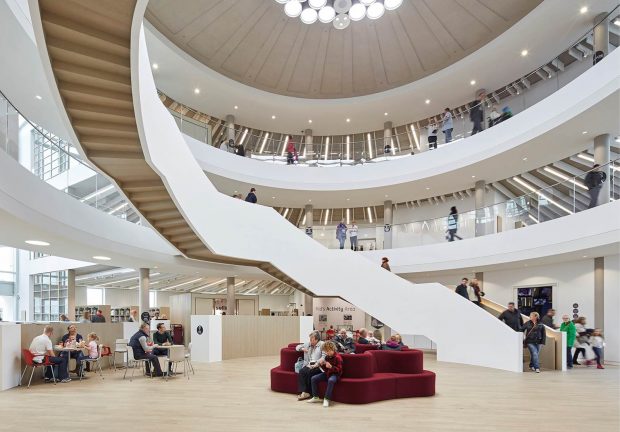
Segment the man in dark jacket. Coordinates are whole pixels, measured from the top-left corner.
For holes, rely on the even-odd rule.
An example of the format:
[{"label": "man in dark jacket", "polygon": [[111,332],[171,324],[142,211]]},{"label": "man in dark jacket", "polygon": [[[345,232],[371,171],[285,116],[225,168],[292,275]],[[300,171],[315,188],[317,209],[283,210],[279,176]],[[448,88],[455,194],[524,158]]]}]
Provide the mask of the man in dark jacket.
[{"label": "man in dark jacket", "polygon": [[471,135],[473,135],[483,130],[484,112],[484,107],[483,103],[486,95],[482,92],[478,97],[478,99],[474,101],[469,104],[470,112],[470,120],[474,123]]},{"label": "man in dark jacket", "polygon": [[346,329],[342,328],[339,332],[334,338],[333,340],[336,345],[338,352],[345,353],[355,353],[355,346],[354,342],[352,338],[347,336]]},{"label": "man in dark jacket", "polygon": [[546,314],[541,320],[542,324],[552,329],[556,329],[558,328],[555,324],[553,318],[555,314],[555,310],[553,309],[549,309]]},{"label": "man in dark jacket", "polygon": [[162,376],[162,373],[159,361],[156,355],[152,353],[151,348],[147,345],[147,341],[150,336],[150,329],[149,324],[143,323],[140,327],[139,331],[132,336],[128,344],[133,350],[135,360],[146,359],[150,360],[145,365],[147,374],[150,374],[150,365],[152,365],[155,370],[154,376]]},{"label": "man in dark jacket", "polygon": [[606,181],[607,175],[599,170],[600,164],[595,164],[590,172],[589,171],[584,180],[585,185],[588,189],[590,197],[590,202],[588,208],[592,208],[598,206],[598,197],[604,181]]},{"label": "man in dark jacket", "polygon": [[91,322],[94,323],[105,323],[106,321],[106,320],[103,314],[102,310],[97,310],[96,315],[91,318]]},{"label": "man in dark jacket", "polygon": [[523,325],[523,320],[521,314],[515,306],[514,302],[508,302],[508,308],[500,314],[498,318],[511,328],[517,332]]},{"label": "man in dark jacket", "polygon": [[463,297],[467,300],[470,300],[467,291],[468,278],[463,278],[461,282],[461,284],[456,287],[455,292]]},{"label": "man in dark jacket", "polygon": [[245,199],[246,202],[255,203],[257,203],[257,197],[255,193],[256,189],[255,188],[251,188],[250,192],[248,194]]}]

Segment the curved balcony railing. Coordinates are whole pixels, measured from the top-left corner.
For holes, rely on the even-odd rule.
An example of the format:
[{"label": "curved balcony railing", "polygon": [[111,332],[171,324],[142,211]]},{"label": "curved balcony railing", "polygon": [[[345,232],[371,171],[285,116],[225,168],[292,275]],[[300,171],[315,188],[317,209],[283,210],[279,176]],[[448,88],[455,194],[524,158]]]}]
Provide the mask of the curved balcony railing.
[{"label": "curved balcony railing", "polygon": [[119,218],[135,223],[140,223],[140,217],[134,212],[129,204],[112,184],[103,176],[95,171],[82,161],[75,147],[27,119],[19,111],[0,90],[0,146],[8,155],[17,161],[25,168],[45,182],[86,204]]},{"label": "curved balcony railing", "polygon": [[[589,192],[585,179],[590,170],[577,176],[569,177],[550,167],[563,181],[539,189],[531,176],[515,176],[508,180],[520,188],[531,191],[499,203],[480,208],[458,213],[457,236],[464,239],[503,232],[545,222],[587,210],[590,204]],[[358,243],[362,250],[385,249],[386,230],[392,234],[392,248],[399,248],[441,243],[449,241],[448,222],[448,213],[452,206],[458,207],[460,200],[456,200],[444,202],[446,216],[391,224],[358,224]],[[599,170],[610,172],[598,196],[599,205],[620,199],[620,157],[604,165]],[[313,237],[324,246],[335,249],[339,247],[335,226],[315,226],[313,228]],[[347,232],[345,247],[350,248],[350,237]],[[399,221],[399,211],[394,210],[394,220]],[[352,222],[350,218],[344,222],[350,227]],[[593,163],[593,159],[586,162]]]},{"label": "curved balcony railing", "polygon": [[[447,143],[442,132],[442,114],[392,128],[391,137],[385,138],[383,130],[335,136],[314,136],[311,148],[307,146],[302,132],[290,134],[256,130],[236,124],[230,132],[237,146],[243,146],[246,155],[255,159],[276,164],[287,164],[287,142],[290,137],[294,141],[298,156],[294,161],[297,166],[346,166],[387,161],[408,156],[428,149],[428,130],[437,129],[438,148],[453,144],[471,135],[472,125],[470,119],[471,103],[454,108],[451,112],[453,122],[452,141]],[[561,88],[590,68],[593,64],[589,61],[593,56],[593,26],[558,56],[531,72],[501,88],[487,94],[487,98],[480,102],[484,112],[484,128],[491,127],[530,107]],[[160,92],[160,97],[168,107],[182,132],[202,142],[219,147],[222,141],[228,141],[229,131],[224,121],[199,112],[174,100]],[[614,16],[620,6],[616,6],[601,22]],[[617,41],[618,35],[610,30],[610,38]],[[617,44],[610,44],[610,51],[616,48]],[[495,106],[498,117],[492,114]]]}]

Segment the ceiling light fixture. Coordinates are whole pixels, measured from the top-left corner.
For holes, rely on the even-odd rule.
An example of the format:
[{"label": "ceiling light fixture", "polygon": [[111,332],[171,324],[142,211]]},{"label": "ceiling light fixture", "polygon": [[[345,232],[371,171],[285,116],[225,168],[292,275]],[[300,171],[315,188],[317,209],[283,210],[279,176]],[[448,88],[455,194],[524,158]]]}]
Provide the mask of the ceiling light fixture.
[{"label": "ceiling light fixture", "polygon": [[274,115],[271,116],[272,119],[276,119],[276,116]]},{"label": "ceiling light fixture", "polygon": [[472,86],[476,84],[476,81],[475,80],[471,80],[470,82],[470,86],[471,84]]},{"label": "ceiling light fixture", "polygon": [[234,109],[237,110],[238,108],[237,104],[236,106],[235,104]]},{"label": "ceiling light fixture", "polygon": [[50,246],[50,243],[44,241],[36,240],[27,240],[24,242],[31,245],[40,246]]},{"label": "ceiling light fixture", "polygon": [[619,26],[620,26],[620,18],[616,18],[613,22],[614,25]]},{"label": "ceiling light fixture", "polygon": [[521,51],[521,56],[524,57],[528,55],[528,51],[529,50],[525,49]]},{"label": "ceiling light fixture", "polygon": [[200,90],[199,88],[195,88],[194,91],[195,94],[200,94]]},{"label": "ceiling light fixture", "polygon": [[42,97],[40,95],[36,95],[35,98],[38,100],[42,100]]},{"label": "ceiling light fixture", "polygon": [[425,102],[425,104],[430,104],[431,100],[430,99],[426,99]]},{"label": "ceiling light fixture", "polygon": [[348,119],[347,117],[346,122],[350,122],[351,121],[349,117]]},{"label": "ceiling light fixture", "polygon": [[588,133],[588,131],[582,131],[583,136],[584,135]]},{"label": "ceiling light fixture", "polygon": [[152,66],[153,69],[156,70],[157,70],[159,66],[158,65],[157,63],[153,63]]},{"label": "ceiling light fixture", "polygon": [[587,6],[583,6],[580,10],[580,13],[583,14],[587,13],[588,12],[588,8]]},{"label": "ceiling light fixture", "polygon": [[93,256],[92,258],[96,260],[103,261],[107,261],[111,260],[111,258],[106,256]]},{"label": "ceiling light fixture", "polygon": [[309,118],[308,123],[312,124],[312,120],[310,119]]},{"label": "ceiling light fixture", "polygon": [[388,113],[386,112],[385,111],[384,116],[388,116]]},{"label": "ceiling light fixture", "polygon": [[284,5],[284,11],[287,16],[291,18],[295,18],[299,17],[304,24],[314,24],[317,20],[321,23],[326,24],[332,23],[335,28],[340,30],[345,29],[349,26],[351,21],[359,21],[367,17],[368,19],[375,20],[380,18],[384,15],[386,10],[391,11],[396,9],[402,5],[403,0],[306,0],[276,0],[277,3]]}]

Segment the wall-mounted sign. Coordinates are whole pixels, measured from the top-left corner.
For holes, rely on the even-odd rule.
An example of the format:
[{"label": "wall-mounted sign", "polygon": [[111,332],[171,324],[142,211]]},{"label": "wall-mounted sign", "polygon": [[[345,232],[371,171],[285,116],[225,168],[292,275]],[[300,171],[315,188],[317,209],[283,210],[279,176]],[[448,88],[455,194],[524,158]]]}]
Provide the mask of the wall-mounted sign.
[{"label": "wall-mounted sign", "polygon": [[143,311],[141,315],[141,320],[145,323],[149,323],[150,321],[150,313],[147,311]]},{"label": "wall-mounted sign", "polygon": [[311,238],[313,235],[313,228],[311,227],[306,227],[305,230],[306,235],[310,236]]},{"label": "wall-mounted sign", "polygon": [[202,326],[200,325],[199,325],[196,330],[198,335],[202,335],[202,334],[204,330]]},{"label": "wall-mounted sign", "polygon": [[385,224],[384,227],[384,232],[386,232],[386,233],[391,231],[391,224]]},{"label": "wall-mounted sign", "polygon": [[574,308],[578,308],[579,307],[578,303],[575,303],[571,306]]},{"label": "wall-mounted sign", "polygon": [[371,326],[375,328],[375,329],[379,329],[383,327],[384,325],[382,322],[377,319],[373,317],[371,317]]}]

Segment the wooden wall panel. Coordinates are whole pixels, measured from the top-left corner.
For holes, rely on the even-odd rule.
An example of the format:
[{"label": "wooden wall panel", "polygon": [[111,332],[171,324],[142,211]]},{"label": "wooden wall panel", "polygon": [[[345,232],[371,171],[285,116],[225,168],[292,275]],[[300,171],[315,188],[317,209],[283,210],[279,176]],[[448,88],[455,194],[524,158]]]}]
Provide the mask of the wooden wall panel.
[{"label": "wooden wall panel", "polygon": [[237,358],[277,355],[281,348],[292,342],[297,342],[299,338],[299,317],[244,316],[223,316],[222,331],[222,360]]}]

